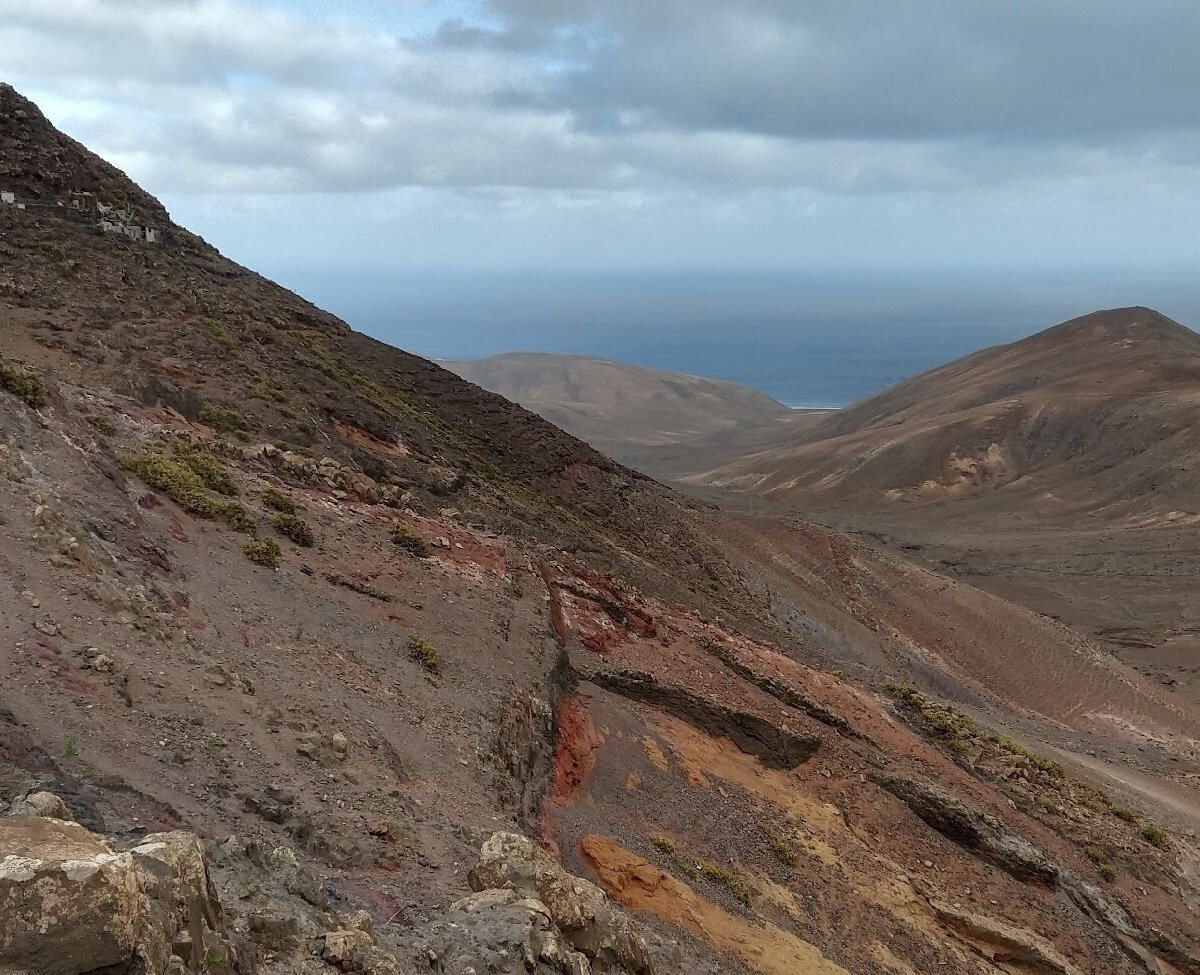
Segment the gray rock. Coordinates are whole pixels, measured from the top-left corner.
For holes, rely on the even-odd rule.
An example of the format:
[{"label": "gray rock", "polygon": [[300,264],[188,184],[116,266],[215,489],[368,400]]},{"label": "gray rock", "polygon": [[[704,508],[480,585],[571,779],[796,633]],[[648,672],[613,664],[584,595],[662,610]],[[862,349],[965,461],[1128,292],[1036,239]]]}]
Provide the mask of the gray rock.
[{"label": "gray rock", "polygon": [[53,793],[44,791],[39,791],[30,793],[12,805],[10,814],[14,816],[31,816],[73,822],[74,818],[61,798]]},{"label": "gray rock", "polygon": [[595,972],[626,972],[636,975],[654,972],[649,948],[628,917],[612,905],[604,891],[596,885],[569,873],[527,837],[509,833],[496,833],[482,846],[480,863],[470,872],[469,882],[475,892],[511,889],[546,906],[552,920],[572,947],[586,956]]},{"label": "gray rock", "polygon": [[0,918],[0,971],[16,971],[36,975],[76,975],[112,966],[113,971],[164,972],[179,968],[174,958],[193,966],[218,952],[226,961],[227,971],[236,971],[236,954],[224,937],[219,904],[209,879],[207,860],[199,840],[187,832],[150,836],[132,851],[119,852],[78,824],[49,818],[11,817],[0,821]]}]

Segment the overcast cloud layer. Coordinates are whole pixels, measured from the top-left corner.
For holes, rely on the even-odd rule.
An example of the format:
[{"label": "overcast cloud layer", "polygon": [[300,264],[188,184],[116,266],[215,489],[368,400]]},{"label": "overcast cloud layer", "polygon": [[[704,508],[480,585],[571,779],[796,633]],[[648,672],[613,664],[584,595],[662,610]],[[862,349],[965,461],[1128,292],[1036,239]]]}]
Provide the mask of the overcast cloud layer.
[{"label": "overcast cloud layer", "polygon": [[[801,266],[823,261],[888,266],[953,262],[1186,263],[1195,259],[1200,193],[1200,5],[1191,0],[919,0],[363,0],[335,4],[309,0],[0,0],[0,66],[68,132],[125,168],[185,220],[241,258],[268,268],[341,261],[385,267],[395,259],[453,269],[502,265]],[[319,239],[296,237],[320,213]]]}]

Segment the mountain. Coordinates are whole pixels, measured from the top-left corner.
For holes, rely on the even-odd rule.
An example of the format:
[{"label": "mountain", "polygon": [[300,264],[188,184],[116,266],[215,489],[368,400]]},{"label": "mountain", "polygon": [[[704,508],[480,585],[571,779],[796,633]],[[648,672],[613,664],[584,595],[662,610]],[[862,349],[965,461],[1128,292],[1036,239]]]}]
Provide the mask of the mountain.
[{"label": "mountain", "polygon": [[418,971],[524,973],[953,973],[1197,972],[1199,712],[1071,628],[862,540],[789,518],[738,515],[691,501],[611,461],[541,418],[426,361],[380,343],[215,252],[113,168],[61,134],[11,87],[0,87],[0,616],[0,970],[35,972],[413,973]]},{"label": "mountain", "polygon": [[637,467],[658,450],[698,443],[748,427],[771,423],[789,415],[788,408],[760,392],[738,384],[582,356],[529,353],[510,353],[473,361],[442,363],[449,369],[473,383],[523,405],[610,456]]},{"label": "mountain", "polygon": [[688,478],[819,508],[876,512],[937,504],[942,518],[1001,516],[1060,523],[1086,516],[1123,524],[1200,518],[1200,496],[1196,489],[1200,451],[1200,336],[1148,308],[1125,308],[1091,313],[1012,344],[985,350],[921,375],[879,395],[832,414],[800,431],[777,430],[740,456]]}]

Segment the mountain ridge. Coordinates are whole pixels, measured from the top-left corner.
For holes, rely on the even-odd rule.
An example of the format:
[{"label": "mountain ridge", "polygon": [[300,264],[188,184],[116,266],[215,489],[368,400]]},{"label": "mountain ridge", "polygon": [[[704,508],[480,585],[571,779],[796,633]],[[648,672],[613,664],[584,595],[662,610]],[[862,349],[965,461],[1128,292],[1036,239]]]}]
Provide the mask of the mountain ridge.
[{"label": "mountain ridge", "polygon": [[637,468],[643,457],[659,448],[702,442],[713,437],[727,436],[739,429],[769,423],[790,415],[789,409],[760,391],[727,381],[654,369],[595,357],[539,353],[506,353],[481,360],[442,363],[448,368],[471,381],[531,409],[610,456]]},{"label": "mountain ridge", "polygon": [[[159,238],[56,202],[45,208],[0,204],[0,619],[0,857],[5,891],[21,895],[21,923],[0,925],[0,968],[11,961],[11,934],[67,927],[74,952],[34,943],[72,971],[141,975],[139,959],[105,950],[112,927],[129,918],[165,969],[271,975],[487,970],[538,975],[793,975],[796,971],[994,974],[993,958],[1021,957],[1027,975],[1200,970],[1195,924],[1200,710],[1117,662],[1079,632],[896,554],[794,518],[740,517],[682,497],[602,456],[540,418],[419,358],[353,333],[345,323],[226,259],[180,229]],[[142,864],[128,879],[132,914],[110,910],[89,886],[66,913],[28,865],[44,851],[30,837],[82,832],[104,864]],[[30,132],[4,171],[34,170],[61,143],[51,128]],[[154,853],[186,848],[194,869],[178,902]]]}]

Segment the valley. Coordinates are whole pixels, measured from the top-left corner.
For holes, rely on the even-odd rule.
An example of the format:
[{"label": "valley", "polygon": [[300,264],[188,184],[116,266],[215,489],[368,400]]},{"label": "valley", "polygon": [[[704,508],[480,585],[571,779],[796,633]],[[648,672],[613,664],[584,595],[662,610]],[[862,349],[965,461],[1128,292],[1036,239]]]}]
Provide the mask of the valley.
[{"label": "valley", "polygon": [[[1064,975],[1200,973],[1200,709],[1189,681],[1190,474],[1190,332],[1142,309],[1113,313],[1001,353],[836,414],[796,416],[739,389],[624,372],[629,449],[601,421],[615,403],[593,392],[573,414],[615,455],[673,465],[683,492],[627,467],[534,413],[425,360],[378,342],[215,251],[122,174],[52,127],[29,100],[0,86],[0,187],[31,206],[0,206],[0,617],[0,971],[153,973],[657,973]],[[1121,346],[1138,385],[1067,395],[1104,377],[1082,368],[1023,391],[1010,377],[1080,341]],[[64,201],[80,191],[114,202],[161,240],[110,233]],[[578,375],[545,386],[559,400]],[[1179,381],[1164,393],[1161,360]]]}]

